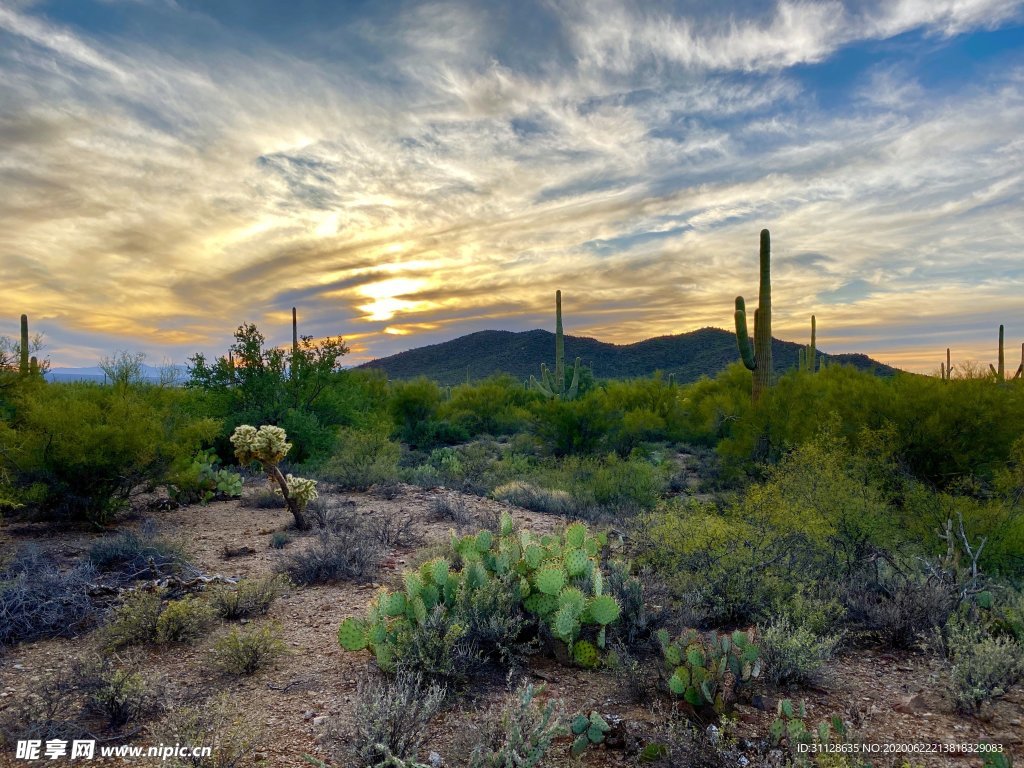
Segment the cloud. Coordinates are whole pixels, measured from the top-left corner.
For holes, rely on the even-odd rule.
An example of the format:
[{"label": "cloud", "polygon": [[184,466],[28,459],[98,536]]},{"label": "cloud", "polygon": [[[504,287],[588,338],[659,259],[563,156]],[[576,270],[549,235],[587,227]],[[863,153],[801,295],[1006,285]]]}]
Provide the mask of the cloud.
[{"label": "cloud", "polygon": [[[756,293],[757,230],[767,225],[774,231],[776,331],[803,339],[808,314],[817,311],[823,349],[918,355],[912,318],[928,317],[950,333],[984,295],[987,316],[1012,312],[1019,285],[1020,216],[1024,59],[979,70],[968,84],[921,78],[918,59],[950,38],[1016,22],[1022,3],[991,0],[755,4],[682,12],[668,5],[550,0],[513,15],[498,5],[463,2],[395,2],[361,15],[289,20],[296,30],[232,26],[226,16],[169,3],[112,4],[105,9],[133,20],[120,31],[89,29],[22,5],[0,9],[0,184],[0,299],[52,329],[51,339],[90,339],[52,349],[69,363],[93,363],[95,350],[137,347],[159,360],[167,351],[217,351],[241,321],[256,321],[272,339],[288,337],[288,310],[297,304],[305,330],[358,339],[359,355],[372,356],[486,327],[549,325],[551,292],[564,290],[570,332],[621,342],[729,322],[733,296]],[[843,84],[815,78],[838,52],[860,45],[871,62]],[[876,57],[870,45],[910,31],[929,42],[902,41],[908,52]]]}]

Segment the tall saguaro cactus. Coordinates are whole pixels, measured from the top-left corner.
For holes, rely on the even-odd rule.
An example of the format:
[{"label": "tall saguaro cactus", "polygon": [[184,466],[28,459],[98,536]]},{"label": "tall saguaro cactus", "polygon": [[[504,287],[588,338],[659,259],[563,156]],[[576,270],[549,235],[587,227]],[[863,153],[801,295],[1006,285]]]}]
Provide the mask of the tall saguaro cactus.
[{"label": "tall saguaro cactus", "polygon": [[736,296],[735,318],[737,341],[740,354],[745,366],[753,372],[752,399],[756,402],[764,391],[771,386],[772,371],[771,326],[770,240],[770,232],[764,228],[760,234],[760,262],[759,305],[754,314],[754,344],[752,349],[747,331],[746,310],[743,296]]},{"label": "tall saguaro cactus", "polygon": [[951,376],[952,368],[951,363],[950,348],[947,347],[946,354],[946,360],[945,364],[940,363],[940,374],[943,381],[947,381],[951,380]]},{"label": "tall saguaro cactus", "polygon": [[810,344],[805,346],[798,351],[798,369],[802,371],[814,372],[816,368],[817,357],[816,342],[816,319],[814,315],[811,316],[811,339]]},{"label": "tall saguaro cactus", "polygon": [[26,314],[22,314],[20,320],[20,365],[19,369],[21,376],[29,376],[30,370],[29,336],[28,323],[28,318]]},{"label": "tall saguaro cactus", "polygon": [[296,378],[296,362],[298,358],[299,345],[298,341],[297,324],[297,310],[295,306],[292,309],[292,355],[289,367],[290,378],[294,381]]},{"label": "tall saguaro cactus", "polygon": [[556,294],[555,370],[553,376],[545,363],[541,365],[541,381],[537,381],[532,375],[530,380],[532,385],[548,398],[571,399],[576,397],[579,387],[580,357],[575,359],[571,384],[566,389],[565,380],[564,344],[561,304],[561,291],[557,289]]},{"label": "tall saguaro cactus", "polygon": [[1004,327],[1001,323],[999,327],[998,356],[998,369],[990,364],[989,366],[991,371],[999,381],[1003,381],[1005,377],[1004,337]]}]

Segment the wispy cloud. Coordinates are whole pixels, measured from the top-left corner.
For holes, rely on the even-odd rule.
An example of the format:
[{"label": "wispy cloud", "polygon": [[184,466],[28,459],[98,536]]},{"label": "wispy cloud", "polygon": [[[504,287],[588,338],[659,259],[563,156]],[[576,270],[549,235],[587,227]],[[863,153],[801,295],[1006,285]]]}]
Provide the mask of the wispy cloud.
[{"label": "wispy cloud", "polygon": [[[698,12],[665,4],[553,0],[517,8],[479,2],[393,2],[355,16],[334,6],[283,25],[254,11],[245,21],[192,3],[110,3],[70,21],[43,3],[0,6],[0,211],[0,300],[13,310],[0,332],[11,332],[20,310],[49,333],[54,360],[90,364],[98,351],[133,346],[160,357],[220,349],[243,319],[285,331],[288,307],[298,305],[308,332],[356,337],[360,355],[372,357],[486,327],[526,328],[550,323],[550,293],[562,287],[571,331],[619,342],[729,322],[732,296],[756,290],[756,231],[767,225],[775,237],[776,332],[802,339],[810,312],[819,315],[819,344],[830,351],[861,351],[925,368],[926,351],[954,337],[975,357],[990,345],[982,319],[995,326],[1019,310],[1024,164],[1024,58],[1019,48],[970,59],[971,77],[945,62],[962,38],[1020,30],[1022,3],[1005,0],[901,0],[897,2],[791,2]],[[978,330],[958,337],[960,321]]]}]

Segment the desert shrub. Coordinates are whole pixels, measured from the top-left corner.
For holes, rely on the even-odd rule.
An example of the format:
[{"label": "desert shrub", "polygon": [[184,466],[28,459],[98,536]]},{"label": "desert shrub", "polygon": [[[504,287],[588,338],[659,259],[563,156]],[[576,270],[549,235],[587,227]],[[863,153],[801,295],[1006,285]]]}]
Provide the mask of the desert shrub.
[{"label": "desert shrub", "polygon": [[77,679],[76,688],[84,697],[85,712],[103,717],[110,728],[117,728],[141,719],[158,708],[159,699],[138,670],[138,664],[132,659],[127,660],[104,656],[83,663],[76,670]]},{"label": "desert shrub", "polygon": [[862,576],[846,584],[841,596],[846,607],[848,622],[868,638],[887,647],[900,648],[912,648],[920,643],[922,636],[934,629],[944,626],[956,606],[956,602],[946,586],[936,579],[913,575],[902,575],[885,569],[878,575]]},{"label": "desert shrub", "polygon": [[464,629],[462,641],[466,647],[474,649],[484,657],[493,658],[506,666],[520,664],[533,649],[523,638],[529,622],[521,606],[522,597],[518,578],[510,576],[501,576],[486,581],[477,588],[460,587],[450,608],[450,612],[458,626]]},{"label": "desert shrub", "polygon": [[629,564],[618,560],[609,560],[606,565],[605,592],[615,598],[621,607],[621,611],[618,622],[610,627],[609,634],[627,647],[633,646],[642,639],[650,636],[652,632],[666,617],[666,609],[662,607],[657,609],[651,607],[648,600],[652,592],[656,602],[662,606],[667,604],[667,588],[647,571],[642,571],[637,575],[631,575]]},{"label": "desert shrub", "polygon": [[838,635],[820,636],[807,627],[791,623],[788,617],[782,616],[774,619],[758,631],[765,680],[775,685],[810,682],[825,663],[831,659],[842,638]]},{"label": "desert shrub", "polygon": [[157,629],[162,606],[160,593],[137,591],[129,594],[112,612],[110,620],[101,632],[103,643],[107,648],[116,649],[136,645],[143,645],[155,642],[157,638]]},{"label": "desert shrub", "polygon": [[392,441],[381,431],[342,429],[338,434],[332,455],[319,467],[317,474],[323,479],[343,487],[363,491],[374,485],[386,482],[397,476],[401,445]]},{"label": "desert shrub", "polygon": [[250,674],[270,664],[288,650],[282,638],[282,631],[279,624],[273,622],[243,630],[235,628],[215,642],[213,649],[213,661],[216,667],[229,674],[236,675]]},{"label": "desert shrub", "polygon": [[270,548],[279,550],[284,548],[292,541],[292,537],[287,533],[283,531],[277,531],[271,535],[269,543]]},{"label": "desert shrub", "polygon": [[88,595],[89,586],[96,581],[96,571],[90,563],[79,563],[69,570],[61,570],[53,559],[45,555],[34,544],[19,549],[13,558],[0,572],[0,646],[39,639],[45,637],[73,635],[91,624],[96,612]]},{"label": "desert shrub", "polygon": [[524,481],[512,481],[494,489],[493,494],[494,498],[528,510],[560,515],[571,515],[576,508],[572,497],[568,492],[560,490],[549,490]]},{"label": "desert shrub", "polygon": [[529,428],[529,412],[526,406],[536,398],[535,394],[524,388],[522,382],[508,375],[499,375],[477,382],[451,388],[451,397],[440,406],[440,415],[472,435],[488,435],[495,436],[515,433]]},{"label": "desert shrub", "polygon": [[293,551],[281,563],[280,568],[294,583],[304,585],[327,583],[344,580],[365,581],[371,579],[378,569],[382,556],[381,545],[367,525],[354,517],[345,524],[316,531],[307,547]]},{"label": "desert shrub", "polygon": [[568,488],[578,508],[596,507],[612,513],[629,515],[654,508],[667,483],[667,475],[663,469],[646,460],[634,457],[624,460],[613,453],[601,458],[572,458],[564,460],[559,473],[567,477]]},{"label": "desert shrub", "polygon": [[264,509],[279,509],[283,503],[281,495],[268,485],[261,485],[248,494],[242,496],[241,502],[243,506],[251,508]]},{"label": "desert shrub", "polygon": [[523,683],[507,699],[499,711],[491,709],[485,713],[483,721],[470,724],[465,731],[468,743],[472,745],[467,762],[468,768],[504,768],[511,765],[540,765],[556,738],[568,732],[562,721],[564,717],[564,707],[560,700],[550,699],[542,705],[535,696],[544,689],[535,689],[531,684]]},{"label": "desert shrub", "polygon": [[431,502],[431,516],[432,520],[451,522],[459,526],[465,526],[471,521],[472,517],[465,500],[460,494],[454,494],[444,493],[433,498]]},{"label": "desert shrub", "polygon": [[1024,646],[1009,637],[992,637],[982,627],[954,616],[946,627],[945,640],[950,667],[950,693],[956,707],[963,712],[975,712],[985,703],[1006,693],[1008,689],[1024,678]]},{"label": "desert shrub", "polygon": [[452,613],[439,605],[427,614],[422,621],[406,622],[397,628],[391,645],[387,651],[393,655],[393,668],[407,670],[434,680],[449,681],[465,680],[479,663],[479,655],[476,648],[467,636],[467,629],[457,621]]},{"label": "desert shrub", "polygon": [[223,619],[234,620],[266,614],[274,601],[291,586],[289,580],[281,574],[265,576],[241,581],[237,586],[219,585],[209,592],[209,601],[215,613]]},{"label": "desert shrub", "polygon": [[835,595],[839,592],[834,584],[823,582],[812,587],[804,584],[799,585],[795,592],[777,601],[774,607],[775,615],[785,617],[795,626],[802,627],[815,634],[821,636],[837,633],[847,617],[847,609]]},{"label": "desert shrub", "polygon": [[448,445],[465,442],[469,436],[465,428],[439,418],[439,409],[442,396],[437,384],[425,378],[419,378],[408,382],[398,382],[392,385],[389,400],[389,409],[397,429],[399,438],[414,448],[429,448],[439,445]]},{"label": "desert shrub", "polygon": [[531,408],[534,417],[533,432],[547,453],[555,456],[582,455],[594,453],[600,450],[613,422],[613,417],[603,408],[597,393],[591,393],[577,400],[545,400],[534,403]]},{"label": "desert shrub", "polygon": [[233,702],[228,694],[220,694],[200,703],[180,705],[171,709],[167,716],[156,730],[156,738],[163,744],[184,744],[212,746],[211,756],[186,756],[172,757],[163,764],[173,768],[235,768],[249,764],[253,755],[263,742],[263,728],[253,713]]},{"label": "desert shrub", "polygon": [[422,538],[417,529],[415,516],[403,509],[398,511],[388,510],[381,510],[371,518],[368,524],[374,536],[381,546],[387,548],[396,548],[413,547],[421,542]]},{"label": "desert shrub", "polygon": [[159,616],[156,623],[156,641],[162,643],[191,643],[203,637],[210,630],[215,618],[215,612],[208,602],[191,596],[169,602]]},{"label": "desert shrub", "polygon": [[374,768],[386,758],[388,753],[402,760],[416,760],[429,734],[430,721],[441,711],[448,690],[443,686],[428,682],[417,674],[401,671],[386,679],[363,677],[359,682],[353,708],[354,730],[348,735],[346,748],[338,750],[337,758],[341,764],[357,765],[361,768]]},{"label": "desert shrub", "polygon": [[81,720],[81,710],[76,677],[71,669],[62,670],[44,675],[0,712],[0,744],[13,750],[16,743],[23,740],[38,740],[43,742],[55,739],[70,741],[74,739],[91,738],[89,727]]},{"label": "desert shrub", "polygon": [[154,579],[181,571],[188,564],[181,545],[162,535],[153,520],[147,518],[137,531],[124,530],[115,535],[102,538],[90,548],[88,558],[95,566],[109,575],[114,573],[119,580],[127,581],[138,578]]},{"label": "desert shrub", "polygon": [[20,502],[47,517],[106,522],[125,506],[131,493],[139,486],[159,482],[170,467],[183,457],[190,457],[218,432],[219,425],[215,420],[196,417],[188,405],[190,394],[180,389],[143,385],[117,389],[79,382],[21,389],[14,401],[14,415],[10,422],[12,429],[0,431],[0,469],[10,476]]}]

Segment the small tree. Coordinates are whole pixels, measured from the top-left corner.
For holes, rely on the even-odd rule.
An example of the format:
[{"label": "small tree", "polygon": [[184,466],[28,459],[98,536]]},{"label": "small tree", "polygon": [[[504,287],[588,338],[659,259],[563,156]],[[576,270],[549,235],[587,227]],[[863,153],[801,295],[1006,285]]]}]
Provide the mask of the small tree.
[{"label": "small tree", "polygon": [[295,521],[296,527],[301,530],[308,530],[311,526],[305,516],[305,509],[309,502],[317,498],[316,481],[283,474],[278,465],[292,447],[284,430],[279,427],[266,425],[256,428],[250,425],[241,425],[234,430],[230,440],[235,449],[235,455],[243,466],[258,462],[262,465],[271,481],[276,483]]}]

